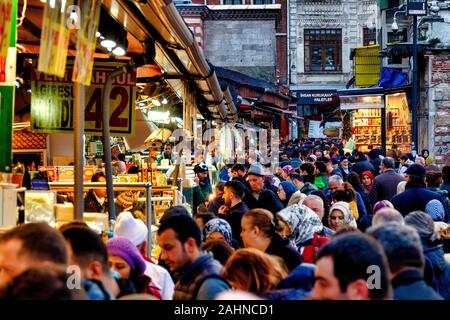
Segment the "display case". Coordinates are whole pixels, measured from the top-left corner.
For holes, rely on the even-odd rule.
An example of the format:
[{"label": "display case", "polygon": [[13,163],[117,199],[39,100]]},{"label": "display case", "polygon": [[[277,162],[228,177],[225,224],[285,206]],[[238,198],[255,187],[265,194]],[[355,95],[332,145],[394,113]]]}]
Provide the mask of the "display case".
[{"label": "display case", "polygon": [[356,139],[356,146],[360,151],[365,152],[369,152],[369,145],[373,148],[381,148],[381,109],[375,108],[368,108],[366,109],[358,109],[353,111],[353,133]]},{"label": "display case", "polygon": [[407,153],[411,153],[412,137],[412,126],[411,113],[408,107],[407,98],[405,93],[394,93],[396,94],[386,95],[386,149],[391,150],[393,145],[397,145],[397,150],[403,154]]}]

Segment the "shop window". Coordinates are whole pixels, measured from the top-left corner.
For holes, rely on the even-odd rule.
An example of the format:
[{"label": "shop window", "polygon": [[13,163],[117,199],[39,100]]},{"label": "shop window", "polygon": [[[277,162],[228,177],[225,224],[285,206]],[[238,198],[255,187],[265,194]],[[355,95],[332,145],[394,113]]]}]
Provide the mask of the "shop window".
[{"label": "shop window", "polygon": [[253,4],[258,5],[268,4],[272,4],[275,2],[272,0],[253,0]]},{"label": "shop window", "polygon": [[386,150],[391,150],[393,145],[396,145],[398,149],[402,153],[411,153],[412,135],[412,126],[411,113],[408,106],[407,97],[405,93],[396,93],[394,94],[386,95]]},{"label": "shop window", "polygon": [[377,34],[376,29],[367,28],[363,28],[363,46],[375,45],[377,42],[377,38],[376,40]]},{"label": "shop window", "polygon": [[241,0],[222,0],[222,4],[225,5],[241,5],[243,1]]},{"label": "shop window", "polygon": [[305,29],[304,34],[305,42],[304,46],[305,50],[305,72],[333,72],[342,71],[341,53],[342,47],[342,31],[339,29]]}]

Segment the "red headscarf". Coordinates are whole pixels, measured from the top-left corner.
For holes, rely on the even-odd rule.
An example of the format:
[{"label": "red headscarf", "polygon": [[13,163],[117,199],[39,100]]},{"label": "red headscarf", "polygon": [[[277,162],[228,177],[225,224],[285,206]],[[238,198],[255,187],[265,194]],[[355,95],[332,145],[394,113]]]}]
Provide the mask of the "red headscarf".
[{"label": "red headscarf", "polygon": [[370,185],[367,186],[362,183],[363,186],[365,190],[370,191],[373,185],[374,177],[373,173],[370,171],[364,171],[361,175],[361,181],[364,176],[368,176],[369,177],[371,181]]}]

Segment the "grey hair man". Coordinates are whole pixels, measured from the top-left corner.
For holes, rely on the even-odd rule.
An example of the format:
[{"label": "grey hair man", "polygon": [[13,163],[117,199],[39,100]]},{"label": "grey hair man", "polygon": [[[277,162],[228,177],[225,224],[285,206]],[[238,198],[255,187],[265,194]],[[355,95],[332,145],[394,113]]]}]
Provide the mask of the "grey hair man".
[{"label": "grey hair man", "polygon": [[[327,196],[331,199],[332,194],[335,190],[343,188],[344,181],[342,177],[338,175],[332,175],[329,179],[329,188],[330,192]],[[363,215],[367,214],[367,210],[364,204],[364,202],[360,194],[356,192],[356,202],[359,214],[360,217],[365,216]]]},{"label": "grey hair man", "polygon": [[375,178],[371,189],[369,195],[370,200],[374,203],[383,200],[389,200],[397,194],[397,187],[399,183],[405,180],[403,176],[399,174],[394,171],[395,167],[395,160],[390,157],[385,157],[382,161],[380,167],[382,173]]},{"label": "grey hair man", "polygon": [[[304,200],[302,204],[305,206],[309,208],[316,213],[319,218],[323,221],[324,216],[325,212],[325,207],[324,202],[322,198],[316,195],[308,195]],[[328,237],[331,237],[335,232],[331,229],[325,226],[324,225],[323,231],[324,235]]]},{"label": "grey hair man", "polygon": [[442,298],[433,288],[429,287],[425,281],[423,273],[425,262],[420,238],[416,230],[408,226],[391,223],[383,225],[369,228],[367,232],[381,243],[387,256],[391,274],[391,281],[394,292],[394,299],[399,300],[442,300]]},{"label": "grey hair man", "polygon": [[402,225],[404,225],[404,219],[400,212],[398,210],[391,208],[384,208],[377,211],[372,220],[372,226],[376,227],[377,226],[383,225],[389,223],[394,223]]}]

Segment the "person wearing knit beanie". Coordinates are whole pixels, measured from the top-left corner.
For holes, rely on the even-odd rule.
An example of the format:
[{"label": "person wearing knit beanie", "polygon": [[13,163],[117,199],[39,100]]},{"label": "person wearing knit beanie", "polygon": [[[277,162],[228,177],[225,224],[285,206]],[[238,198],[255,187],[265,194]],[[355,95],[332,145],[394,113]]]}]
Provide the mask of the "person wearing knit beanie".
[{"label": "person wearing knit beanie", "polygon": [[144,222],[140,219],[134,218],[131,212],[122,212],[118,217],[114,229],[114,235],[124,237],[128,239],[136,246],[140,245],[147,240],[148,233],[148,229]]},{"label": "person wearing knit beanie", "polygon": [[161,292],[159,288],[153,283],[151,278],[144,274],[146,269],[146,263],[136,246],[127,238],[118,236],[108,240],[106,244],[108,253],[108,260],[113,269],[119,273],[122,279],[127,279],[132,281],[137,293],[151,294],[159,299],[162,299]]},{"label": "person wearing knit beanie", "polygon": [[110,263],[115,270],[120,273],[122,278],[127,279],[132,275],[141,276],[145,271],[146,267],[145,262],[143,258],[135,245],[128,239],[124,237],[114,237],[106,242],[109,258]]},{"label": "person wearing knit beanie", "polygon": [[433,220],[434,221],[444,221],[445,217],[445,210],[443,205],[439,200],[435,199],[429,201],[426,206],[425,211]]}]

